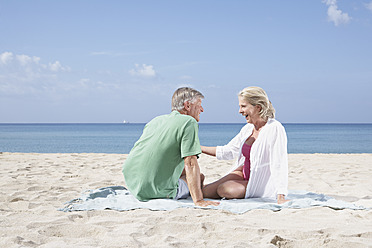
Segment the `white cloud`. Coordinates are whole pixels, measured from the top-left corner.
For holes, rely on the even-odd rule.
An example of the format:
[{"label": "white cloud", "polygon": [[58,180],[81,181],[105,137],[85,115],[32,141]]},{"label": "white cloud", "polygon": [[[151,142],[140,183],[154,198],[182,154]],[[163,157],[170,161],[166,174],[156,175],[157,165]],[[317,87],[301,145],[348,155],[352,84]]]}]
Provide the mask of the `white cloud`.
[{"label": "white cloud", "polygon": [[54,72],[65,71],[70,71],[70,69],[71,68],[62,66],[60,62],[58,61],[53,62],[55,63],[49,63],[49,69]]},{"label": "white cloud", "polygon": [[366,8],[370,10],[371,12],[372,10],[372,1],[369,3],[367,3],[365,4]]},{"label": "white cloud", "polygon": [[337,26],[341,24],[345,24],[349,22],[352,18],[346,13],[344,13],[339,9],[338,8],[337,4],[337,0],[323,0],[323,4],[324,3],[328,6],[328,10],[327,12],[328,16],[328,20],[332,22]]},{"label": "white cloud", "polygon": [[40,58],[35,56],[31,57],[27,55],[21,54],[23,55],[16,55],[16,58],[21,65],[24,66],[30,65],[33,64],[39,64]]},{"label": "white cloud", "polygon": [[0,62],[5,66],[9,66],[9,70],[11,67],[11,62],[14,67],[19,69],[23,68],[27,68],[27,71],[41,72],[42,71],[47,72],[51,72],[70,71],[70,67],[66,66],[62,66],[62,65],[58,60],[53,63],[44,64],[40,63],[41,59],[42,58],[35,56],[31,56],[33,57],[23,54],[17,55],[13,55],[13,53],[11,52],[5,52],[1,54],[0,55]]},{"label": "white cloud", "polygon": [[5,65],[6,64],[10,62],[12,59],[13,61],[13,54],[10,52],[5,52],[1,54],[0,55],[0,59],[1,63]]},{"label": "white cloud", "polygon": [[90,80],[89,78],[82,78],[77,82],[80,84],[85,86],[85,84],[86,86],[88,82],[89,84]]},{"label": "white cloud", "polygon": [[14,54],[11,52],[0,53],[0,94],[11,95],[18,95],[35,94],[48,91],[50,92],[55,90],[65,81],[63,78],[68,76],[65,72],[70,70],[70,67],[64,66],[58,61],[46,63],[41,63],[41,58],[36,56],[31,56],[24,54]]},{"label": "white cloud", "polygon": [[156,74],[155,70],[154,70],[152,65],[148,65],[144,64],[141,65],[135,64],[135,69],[130,70],[129,73],[134,76],[151,77],[155,77],[156,75]]},{"label": "white cloud", "polygon": [[182,76],[178,79],[183,80],[189,81],[194,79],[193,78],[193,77],[188,75],[184,75]]},{"label": "white cloud", "polygon": [[121,99],[123,93],[131,97],[133,92],[151,94],[155,92],[167,92],[161,83],[155,83],[151,80],[143,82],[149,83],[145,90],[142,84],[138,84],[138,80],[143,78],[152,79],[158,76],[152,65],[141,64],[134,66],[130,73],[141,78],[131,78],[126,75],[122,78],[118,79],[111,74],[94,73],[87,71],[77,71],[69,74],[70,68],[59,61],[45,61],[40,57],[23,54],[15,54],[11,52],[0,52],[0,98],[5,96],[10,99],[13,97],[24,97],[28,99],[46,99],[52,102],[64,101],[64,99],[80,99],[85,97],[89,99],[93,97],[103,97],[112,100],[112,96],[116,96]]}]

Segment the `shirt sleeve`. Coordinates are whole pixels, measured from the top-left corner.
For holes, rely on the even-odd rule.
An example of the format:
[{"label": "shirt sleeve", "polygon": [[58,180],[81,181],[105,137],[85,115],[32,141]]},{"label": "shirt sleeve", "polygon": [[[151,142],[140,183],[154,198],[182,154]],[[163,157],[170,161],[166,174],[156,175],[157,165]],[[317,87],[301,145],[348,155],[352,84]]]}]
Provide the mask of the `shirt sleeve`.
[{"label": "shirt sleeve", "polygon": [[181,157],[184,158],[188,156],[190,156],[197,155],[201,153],[200,140],[199,142],[198,131],[198,125],[196,121],[195,120],[191,120],[186,123],[183,129],[181,139]]},{"label": "shirt sleeve", "polygon": [[273,133],[273,141],[271,150],[270,165],[273,178],[275,182],[277,194],[281,194],[286,195],[288,194],[288,165],[287,142],[287,138],[285,130],[283,126],[280,123],[275,129]]},{"label": "shirt sleeve", "polygon": [[216,158],[219,160],[230,160],[234,159],[239,155],[240,151],[241,145],[249,130],[249,126],[245,125],[241,130],[227,145],[221,146],[217,146],[216,149]]}]

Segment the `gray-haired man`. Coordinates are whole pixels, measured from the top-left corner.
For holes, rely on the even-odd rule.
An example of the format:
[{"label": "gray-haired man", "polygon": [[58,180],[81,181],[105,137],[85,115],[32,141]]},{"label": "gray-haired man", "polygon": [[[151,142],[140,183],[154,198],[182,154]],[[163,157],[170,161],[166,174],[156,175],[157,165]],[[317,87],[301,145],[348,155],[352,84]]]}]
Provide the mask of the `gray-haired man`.
[{"label": "gray-haired man", "polygon": [[204,177],[200,172],[199,166],[197,160],[197,156],[201,151],[198,135],[198,122],[200,118],[200,113],[204,111],[201,103],[204,96],[197,90],[188,87],[184,87],[176,90],[172,98],[172,113],[156,117],[146,125],[140,138],[135,144],[130,153],[123,166],[123,172],[126,184],[130,192],[139,200],[146,201],[151,199],[162,198],[180,199],[187,198],[190,194],[195,204],[199,206],[218,205],[218,202],[204,201],[203,194],[201,189]]}]

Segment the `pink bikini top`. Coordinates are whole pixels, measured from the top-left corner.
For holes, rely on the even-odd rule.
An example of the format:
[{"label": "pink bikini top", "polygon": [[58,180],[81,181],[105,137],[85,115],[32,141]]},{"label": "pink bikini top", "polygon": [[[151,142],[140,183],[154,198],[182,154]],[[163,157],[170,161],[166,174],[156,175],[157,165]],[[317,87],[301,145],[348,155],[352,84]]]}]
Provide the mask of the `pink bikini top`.
[{"label": "pink bikini top", "polygon": [[250,154],[251,148],[252,146],[245,143],[244,142],[242,149],[242,153],[245,158],[245,160],[243,168],[243,172],[244,180],[249,180],[250,174]]}]

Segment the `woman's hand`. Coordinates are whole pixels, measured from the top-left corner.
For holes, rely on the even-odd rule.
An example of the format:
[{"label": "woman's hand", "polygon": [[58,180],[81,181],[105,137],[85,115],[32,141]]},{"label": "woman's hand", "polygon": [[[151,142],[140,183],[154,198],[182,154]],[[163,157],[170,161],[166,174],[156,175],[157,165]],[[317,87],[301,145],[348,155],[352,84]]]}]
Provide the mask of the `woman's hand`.
[{"label": "woman's hand", "polygon": [[282,194],[278,194],[277,197],[277,203],[280,204],[285,204],[283,203],[287,202],[291,200],[286,200],[285,197],[286,196]]}]

